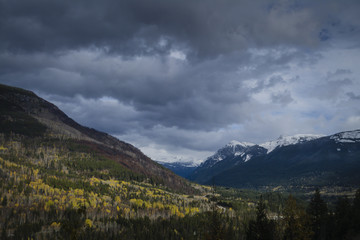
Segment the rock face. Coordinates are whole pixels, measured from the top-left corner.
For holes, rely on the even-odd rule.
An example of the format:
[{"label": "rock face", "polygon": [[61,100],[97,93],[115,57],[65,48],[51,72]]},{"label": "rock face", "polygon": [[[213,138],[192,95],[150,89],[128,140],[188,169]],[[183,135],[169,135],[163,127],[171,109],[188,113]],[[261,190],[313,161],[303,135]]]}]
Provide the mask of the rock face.
[{"label": "rock face", "polygon": [[260,188],[272,186],[282,186],[290,188],[338,186],[341,187],[360,187],[360,154],[360,130],[353,131],[343,132],[329,136],[307,135],[299,135],[288,137],[281,137],[277,140],[258,145],[229,144],[219,150],[212,156],[199,166],[189,178],[197,182],[205,184],[216,184],[226,186],[248,188]]},{"label": "rock face", "polygon": [[141,151],[130,144],[119,140],[105,133],[81,125],[70,118],[57,107],[53,104],[39,97],[32,92],[21,89],[3,85],[0,85],[0,133],[5,134],[18,134],[30,137],[40,137],[49,138],[72,139],[107,157],[117,162],[130,171],[149,178],[170,188],[177,190],[192,191],[188,182],[152,160],[141,152]]}]

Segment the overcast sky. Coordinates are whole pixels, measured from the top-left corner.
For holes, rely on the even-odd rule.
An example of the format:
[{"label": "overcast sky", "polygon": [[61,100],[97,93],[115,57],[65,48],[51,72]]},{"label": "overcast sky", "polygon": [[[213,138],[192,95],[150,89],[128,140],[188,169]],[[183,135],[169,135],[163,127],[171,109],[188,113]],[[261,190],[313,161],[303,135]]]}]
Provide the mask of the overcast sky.
[{"label": "overcast sky", "polygon": [[76,0],[72,1],[56,0],[0,0],[0,83],[16,86],[32,90],[45,99],[54,103],[72,118],[82,124],[111,134],[138,147],[155,160],[170,161],[203,160],[231,140],[260,143],[277,138],[280,134],[289,135],[303,133],[328,134],[360,128],[360,1],[314,0],[289,1],[177,0]]}]

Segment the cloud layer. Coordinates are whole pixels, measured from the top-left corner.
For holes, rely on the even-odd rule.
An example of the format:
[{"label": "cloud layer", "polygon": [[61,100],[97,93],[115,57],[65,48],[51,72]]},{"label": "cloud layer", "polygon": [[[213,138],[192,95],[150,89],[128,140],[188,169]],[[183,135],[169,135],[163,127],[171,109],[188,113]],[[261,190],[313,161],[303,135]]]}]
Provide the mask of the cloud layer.
[{"label": "cloud layer", "polygon": [[57,1],[29,0],[25,2],[0,0],[0,82],[33,90],[45,98],[55,103],[70,116],[81,123],[110,133],[139,147],[156,160],[201,160],[232,139],[259,143],[274,138],[280,134],[315,133],[328,134],[360,127],[360,85],[358,64],[360,60],[360,3],[356,1],[329,1],[325,3],[310,1],[218,1],[214,0],[198,1],[131,0],[127,1]]}]

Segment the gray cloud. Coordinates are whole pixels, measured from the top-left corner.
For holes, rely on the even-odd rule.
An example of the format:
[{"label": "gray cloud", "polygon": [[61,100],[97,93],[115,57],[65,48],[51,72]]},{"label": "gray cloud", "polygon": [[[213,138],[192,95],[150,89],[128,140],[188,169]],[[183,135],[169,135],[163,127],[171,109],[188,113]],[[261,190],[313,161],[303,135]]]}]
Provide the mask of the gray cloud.
[{"label": "gray cloud", "polygon": [[62,1],[56,1],[30,0],[25,2],[1,0],[1,16],[0,20],[2,32],[0,39],[0,48],[16,52],[21,51],[37,52],[94,47],[104,47],[110,52],[118,52],[125,56],[168,53],[171,48],[180,48],[186,50],[189,56],[208,57],[241,50],[250,47],[264,47],[282,44],[309,46],[317,45],[320,41],[318,36],[328,24],[332,24],[333,28],[344,33],[358,31],[360,24],[357,17],[359,6],[356,1],[346,1],[339,3],[335,1],[331,4],[324,5],[310,1],[303,1],[301,5],[291,1],[221,1],[170,1],[157,0],[149,2],[138,0],[114,1],[116,0],[97,1],[79,0],[70,2]]},{"label": "gray cloud", "polygon": [[326,79],[325,77],[325,81],[320,84],[319,84],[313,88],[310,92],[312,96],[320,99],[328,99],[333,101],[337,101],[339,96],[343,95],[345,90],[350,86],[354,84],[353,80],[347,77],[343,78],[341,77],[345,74],[344,73],[348,74],[348,72],[345,72],[337,70],[336,72],[332,73],[328,73]]},{"label": "gray cloud", "polygon": [[271,98],[274,103],[276,103],[280,104],[284,106],[294,101],[294,99],[292,97],[290,92],[288,91],[283,91],[285,92],[275,93],[277,94],[272,94]]},{"label": "gray cloud", "polygon": [[[186,157],[201,156],[233,139],[260,142],[276,137],[280,134],[292,134],[304,132],[327,133],[343,126],[355,126],[360,113],[351,109],[357,108],[356,102],[360,86],[354,77],[360,74],[355,63],[359,62],[360,8],[358,1],[342,1],[330,0],[327,4],[311,1],[230,1],[207,0],[203,1],[127,0],[123,1],[107,0],[46,1],[42,0],[14,1],[0,0],[0,82],[33,90],[45,98],[55,103],[74,119],[84,124],[116,135],[156,155],[156,148],[172,156],[186,151]],[[343,119],[335,117],[341,114]]]},{"label": "gray cloud", "polygon": [[272,76],[268,79],[261,79],[257,81],[257,85],[251,90],[254,92],[258,92],[263,90],[266,89],[270,88],[282,83],[284,84],[285,82],[283,78],[281,76],[277,75],[276,76]]},{"label": "gray cloud", "polygon": [[326,79],[330,80],[335,79],[341,77],[347,76],[353,73],[352,72],[352,71],[348,69],[337,69],[336,71],[332,72],[328,72],[326,78]]},{"label": "gray cloud", "polygon": [[360,95],[356,95],[352,92],[348,92],[347,95],[350,99],[355,100],[360,100]]}]

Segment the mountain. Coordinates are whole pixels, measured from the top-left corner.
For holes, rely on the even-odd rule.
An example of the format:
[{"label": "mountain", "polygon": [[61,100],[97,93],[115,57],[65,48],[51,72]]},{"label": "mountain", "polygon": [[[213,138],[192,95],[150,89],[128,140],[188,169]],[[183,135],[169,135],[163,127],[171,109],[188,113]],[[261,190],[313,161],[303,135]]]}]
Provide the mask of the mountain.
[{"label": "mountain", "polygon": [[[143,154],[140,150],[129,144],[119,140],[105,133],[81,125],[70,118],[57,107],[33,93],[33,92],[0,84],[0,135],[3,145],[6,140],[10,138],[17,141],[22,146],[29,142],[39,147],[46,145],[50,142],[57,146],[57,152],[66,147],[70,152],[73,148],[86,154],[94,154],[100,159],[106,159],[110,165],[116,164],[116,168],[121,168],[122,176],[130,179],[141,180],[146,180],[167,186],[172,189],[190,191],[189,183]],[[80,164],[75,158],[71,164],[75,165]],[[104,169],[104,171],[114,171],[114,169]],[[23,149],[23,151],[31,151],[28,149]]]},{"label": "mountain", "polygon": [[208,158],[205,162],[201,164],[201,167],[208,168],[212,167],[213,166],[217,163],[226,159],[231,156],[235,157],[243,154],[246,149],[255,145],[255,144],[243,142],[232,141],[224,147],[218,150],[215,154]]},{"label": "mountain", "polygon": [[324,135],[304,134],[296,134],[298,135],[290,136],[280,136],[277,140],[266,142],[262,144],[259,145],[267,150],[267,153],[269,153],[275,149],[279,147],[297,144],[306,142],[312,140],[322,137],[324,137]]},{"label": "mountain", "polygon": [[[197,182],[205,184],[214,184],[233,187],[254,188],[281,187],[294,189],[295,188],[330,186],[353,186],[358,187],[360,184],[360,177],[358,173],[360,170],[360,130],[354,130],[335,134],[330,136],[308,135],[297,135],[289,137],[281,137],[277,140],[258,145],[247,144],[247,146],[240,144],[233,147],[231,143],[221,149],[199,166],[189,178]],[[227,153],[221,157],[222,161],[213,162],[220,153]]]},{"label": "mountain", "polygon": [[206,183],[211,179],[217,174],[224,171],[243,163],[248,161],[252,158],[260,156],[267,154],[271,152],[275,149],[281,147],[305,142],[311,140],[321,137],[321,135],[299,134],[300,135],[288,136],[281,136],[276,140],[263,143],[264,144],[257,145],[253,143],[245,142],[232,141],[222,148],[218,150],[215,154],[206,159],[194,172],[189,178],[194,181]]},{"label": "mountain", "polygon": [[264,148],[257,145],[250,143],[233,141],[228,144],[222,148],[218,150],[215,154],[206,159],[188,178],[194,181],[204,183],[208,183],[212,181],[213,177],[219,173],[229,169],[243,163],[249,161],[253,157],[265,154],[267,150]]},{"label": "mountain", "polygon": [[162,162],[158,161],[160,164],[174,172],[176,174],[182,177],[187,178],[197,169],[198,165],[197,165],[192,162]]}]

